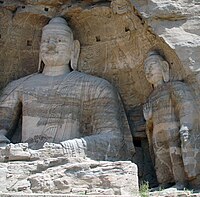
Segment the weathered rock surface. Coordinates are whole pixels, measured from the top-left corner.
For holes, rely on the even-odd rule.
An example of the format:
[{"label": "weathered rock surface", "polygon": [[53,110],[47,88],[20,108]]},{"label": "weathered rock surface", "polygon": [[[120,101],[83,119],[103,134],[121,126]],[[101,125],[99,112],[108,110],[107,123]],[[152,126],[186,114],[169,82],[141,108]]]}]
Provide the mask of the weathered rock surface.
[{"label": "weathered rock surface", "polygon": [[[151,85],[146,81],[143,70],[143,61],[147,52],[152,48],[158,48],[163,50],[172,70],[172,77],[175,79],[185,80],[193,83],[190,77],[192,73],[189,68],[196,72],[199,68],[200,63],[199,54],[199,30],[199,4],[198,0],[189,1],[185,0],[174,1],[150,0],[132,0],[132,6],[127,0],[99,1],[75,1],[63,0],[59,1],[55,0],[48,1],[44,0],[32,1],[34,0],[5,0],[0,1],[0,23],[1,27],[0,32],[0,60],[1,64],[0,71],[1,76],[0,83],[0,87],[3,88],[10,81],[37,71],[38,59],[38,52],[41,33],[41,28],[46,25],[49,18],[60,15],[66,17],[75,34],[75,38],[81,41],[81,57],[79,63],[79,70],[91,74],[105,78],[118,88],[127,111],[130,125],[132,126],[132,132],[138,147],[136,148],[141,150],[143,147],[141,139],[145,138],[144,129],[144,121],[142,115],[141,104],[145,101],[152,89]],[[164,40],[154,34],[149,26],[147,25],[151,25],[156,33],[164,39]],[[148,24],[143,20],[140,14],[148,21]],[[141,176],[143,176],[145,169],[142,169]],[[151,167],[148,172],[151,173]],[[133,4],[137,9],[133,8]]]},{"label": "weathered rock surface", "polygon": [[184,66],[191,69],[194,72],[198,72],[200,69],[200,60],[199,56],[200,52],[200,4],[199,0],[181,0],[177,1],[169,0],[164,1],[162,0],[152,0],[148,1],[144,0],[140,1],[136,0],[131,0],[132,2],[148,22],[151,27],[152,27],[156,34],[164,38],[164,39],[176,52]]},{"label": "weathered rock surface", "polygon": [[[159,0],[149,0],[151,1],[144,0],[140,1],[136,0],[130,0],[133,4],[140,13],[147,23],[153,30],[158,36],[162,37],[165,41],[176,53],[180,59],[183,67],[187,74],[181,78],[189,84],[194,84],[192,81],[191,72],[196,75],[199,81],[200,57],[199,59],[200,49],[200,4],[198,0],[191,0],[193,1],[183,0],[175,1],[171,0],[167,1]],[[195,87],[195,91],[199,88]]]},{"label": "weathered rock surface", "polygon": [[[137,166],[129,161],[110,162],[106,161],[95,161],[78,157],[67,157],[58,150],[60,149],[44,148],[41,150],[31,150],[26,147],[21,145],[22,148],[14,146],[7,151],[7,153],[3,153],[4,148],[1,148],[1,159],[14,160],[19,160],[17,161],[0,162],[0,191],[4,193],[12,193],[17,195],[19,192],[24,193],[44,193],[90,195],[130,195],[138,193],[138,183]],[[43,153],[42,157],[36,157],[40,151],[44,152]]]},{"label": "weathered rock surface", "polygon": [[125,106],[128,111],[132,111],[134,107],[144,102],[152,89],[150,85],[145,78],[143,70],[143,61],[148,51],[152,48],[156,48],[163,49],[166,57],[172,65],[176,65],[173,69],[175,78],[182,78],[187,74],[178,58],[172,49],[161,39],[154,34],[145,23],[138,12],[128,0],[98,1],[83,1],[79,2],[71,1],[48,1],[41,0],[36,3],[33,1],[6,1],[1,4],[1,19],[0,24],[2,25],[1,42],[1,48],[2,72],[6,77],[1,79],[1,87],[4,87],[7,82],[33,72],[37,70],[39,42],[40,42],[41,28],[46,25],[48,20],[54,16],[61,15],[67,18],[75,36],[81,43],[81,50],[80,59],[78,63],[78,70],[87,73],[105,78],[110,82],[117,87],[123,99]]}]

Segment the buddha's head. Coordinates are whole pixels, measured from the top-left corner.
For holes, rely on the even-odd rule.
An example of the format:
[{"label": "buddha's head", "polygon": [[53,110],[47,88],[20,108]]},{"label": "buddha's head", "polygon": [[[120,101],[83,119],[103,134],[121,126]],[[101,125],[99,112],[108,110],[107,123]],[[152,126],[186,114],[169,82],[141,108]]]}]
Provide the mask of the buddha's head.
[{"label": "buddha's head", "polygon": [[144,69],[146,77],[149,82],[155,86],[156,86],[165,82],[168,82],[169,80],[169,66],[168,62],[164,60],[164,59],[159,53],[155,51],[150,51],[152,52],[149,52],[147,57],[144,62]]},{"label": "buddha's head", "polygon": [[43,62],[46,66],[50,67],[65,66],[69,66],[69,62],[71,65],[72,69],[76,69],[77,65],[78,58],[80,50],[80,45],[78,41],[74,41],[72,30],[69,27],[65,19],[61,17],[56,17],[52,19],[51,19],[49,23],[45,26],[43,28],[42,32],[42,36],[40,48],[40,55],[39,70],[41,70],[41,62]]}]

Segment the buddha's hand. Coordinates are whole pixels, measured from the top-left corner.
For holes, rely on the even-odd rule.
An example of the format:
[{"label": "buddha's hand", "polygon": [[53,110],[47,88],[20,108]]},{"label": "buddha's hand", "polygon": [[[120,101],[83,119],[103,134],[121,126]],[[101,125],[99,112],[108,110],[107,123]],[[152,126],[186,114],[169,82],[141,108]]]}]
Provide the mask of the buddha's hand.
[{"label": "buddha's hand", "polygon": [[152,116],[152,104],[149,102],[143,105],[143,112],[145,120],[148,121]]},{"label": "buddha's hand", "polygon": [[4,147],[11,142],[10,141],[6,136],[5,136],[7,132],[5,129],[1,129],[0,132],[0,147]]},{"label": "buddha's hand", "polygon": [[183,125],[182,125],[179,131],[180,132],[180,136],[182,141],[187,142],[189,138],[189,128],[187,126]]}]

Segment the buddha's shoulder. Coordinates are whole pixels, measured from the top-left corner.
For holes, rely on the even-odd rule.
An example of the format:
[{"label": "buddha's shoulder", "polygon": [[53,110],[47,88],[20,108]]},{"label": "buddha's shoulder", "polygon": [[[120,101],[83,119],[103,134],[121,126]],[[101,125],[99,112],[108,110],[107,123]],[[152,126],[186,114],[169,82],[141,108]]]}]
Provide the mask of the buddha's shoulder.
[{"label": "buddha's shoulder", "polygon": [[174,93],[176,94],[177,92],[184,91],[189,91],[189,89],[186,83],[185,83],[181,81],[171,81],[166,83],[165,83],[161,86],[157,88],[154,89],[149,96],[149,97],[154,98],[160,97],[162,95],[166,95],[170,93]]},{"label": "buddha's shoulder", "polygon": [[36,73],[34,74],[33,74],[17,79],[12,81],[8,83],[9,84],[5,87],[5,91],[19,88],[25,84],[26,84],[27,80],[29,80],[35,78],[38,74]]},{"label": "buddha's shoulder", "polygon": [[105,87],[112,87],[112,85],[107,80],[100,77],[91,75],[86,73],[75,71],[73,71],[75,76],[76,75],[77,75],[81,81],[82,83],[91,84],[94,86]]}]

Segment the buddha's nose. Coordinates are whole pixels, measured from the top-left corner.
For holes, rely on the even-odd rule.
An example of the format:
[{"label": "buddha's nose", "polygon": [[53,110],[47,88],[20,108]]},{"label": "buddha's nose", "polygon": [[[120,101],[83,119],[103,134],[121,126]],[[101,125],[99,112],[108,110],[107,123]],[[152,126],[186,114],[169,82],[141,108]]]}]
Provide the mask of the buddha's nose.
[{"label": "buddha's nose", "polygon": [[49,50],[54,50],[56,46],[54,40],[49,40],[48,45],[47,45]]}]

